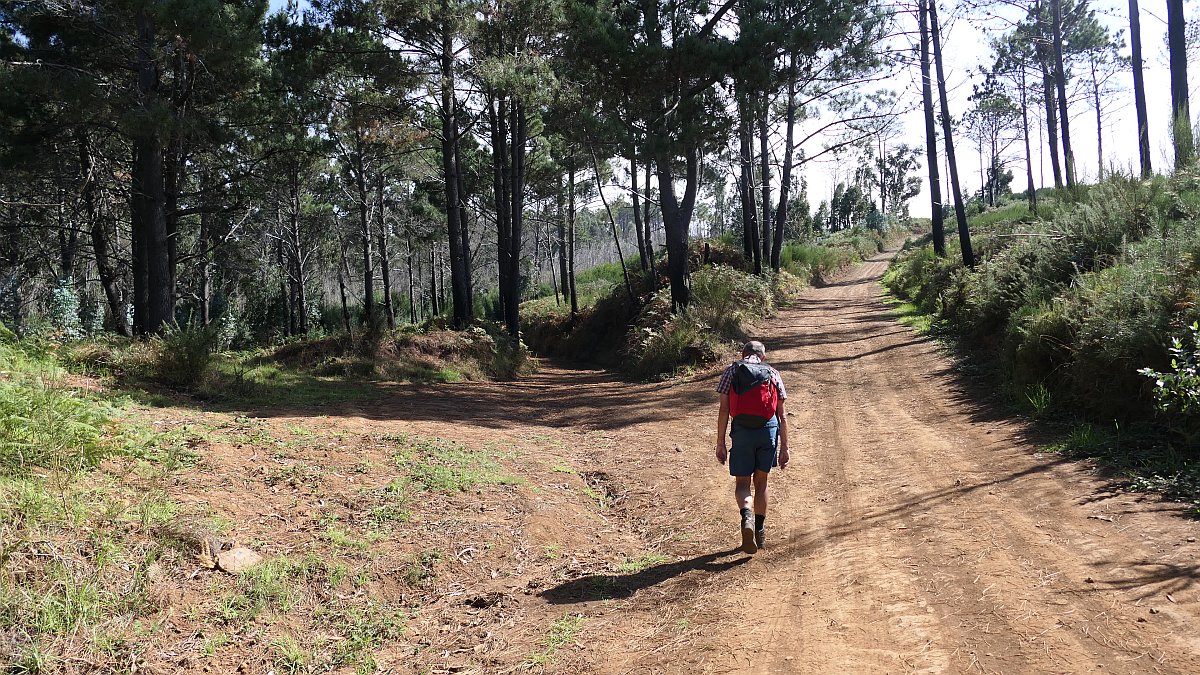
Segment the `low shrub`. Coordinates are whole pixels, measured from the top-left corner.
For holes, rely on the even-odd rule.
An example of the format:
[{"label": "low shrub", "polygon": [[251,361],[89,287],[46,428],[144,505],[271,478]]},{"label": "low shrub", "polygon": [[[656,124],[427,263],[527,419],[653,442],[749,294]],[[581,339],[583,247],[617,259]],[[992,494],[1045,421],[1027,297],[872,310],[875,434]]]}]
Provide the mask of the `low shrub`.
[{"label": "low shrub", "polygon": [[152,367],[151,378],[168,386],[188,388],[194,387],[203,380],[212,362],[219,338],[219,325],[181,327],[176,323],[167,326],[162,334],[151,338]]}]

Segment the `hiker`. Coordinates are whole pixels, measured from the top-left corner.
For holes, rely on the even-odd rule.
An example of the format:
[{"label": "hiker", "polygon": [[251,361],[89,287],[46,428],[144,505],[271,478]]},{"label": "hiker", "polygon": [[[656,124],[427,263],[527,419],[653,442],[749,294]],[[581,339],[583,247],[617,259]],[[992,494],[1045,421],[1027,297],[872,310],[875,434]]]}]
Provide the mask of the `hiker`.
[{"label": "hiker", "polygon": [[[764,524],[768,503],[767,483],[771,468],[777,464],[783,470],[790,460],[786,417],[784,403],[788,395],[777,370],[764,362],[766,347],[759,341],[750,341],[743,346],[741,359],[726,367],[717,386],[720,397],[716,449],[716,460],[723,465],[728,461],[730,474],[735,477],[735,497],[739,507],[743,551],[752,554],[764,546]],[[731,444],[727,451],[726,434],[732,417]],[[753,483],[753,500],[750,492]]]}]

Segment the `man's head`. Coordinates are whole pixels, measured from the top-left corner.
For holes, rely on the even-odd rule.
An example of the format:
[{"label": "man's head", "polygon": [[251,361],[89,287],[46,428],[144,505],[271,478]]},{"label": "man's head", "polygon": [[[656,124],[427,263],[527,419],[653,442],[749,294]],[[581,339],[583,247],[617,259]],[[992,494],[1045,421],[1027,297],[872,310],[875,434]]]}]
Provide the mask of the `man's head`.
[{"label": "man's head", "polygon": [[754,355],[761,359],[765,357],[765,346],[759,341],[749,341],[742,347],[742,357],[745,358]]}]

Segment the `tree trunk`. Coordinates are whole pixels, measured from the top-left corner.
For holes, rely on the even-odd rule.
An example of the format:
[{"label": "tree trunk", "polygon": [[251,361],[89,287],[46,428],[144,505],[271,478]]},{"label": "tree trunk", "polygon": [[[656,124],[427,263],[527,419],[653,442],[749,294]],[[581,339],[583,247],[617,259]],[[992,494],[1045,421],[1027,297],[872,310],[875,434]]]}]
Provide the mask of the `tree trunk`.
[{"label": "tree trunk", "polygon": [[636,304],[636,298],[630,281],[628,272],[623,255],[619,234],[618,227],[607,199],[603,191],[603,186],[601,182],[597,158],[593,149],[591,153],[596,184],[598,192],[609,219],[620,264],[622,268],[623,276],[630,302]]},{"label": "tree trunk", "polygon": [[1098,76],[1093,60],[1089,64],[1093,94],[1093,103],[1096,115],[1098,155],[1098,180],[1103,180],[1104,176],[1104,160],[1102,126],[1102,112]]},{"label": "tree trunk", "polygon": [[919,0],[920,53],[922,81],[922,92],[925,123],[926,146],[931,200],[931,213],[933,244],[936,255],[943,258],[946,254],[945,245],[944,219],[936,139],[936,128],[930,68],[930,41],[928,21],[928,3],[934,0]]},{"label": "tree trunk", "polygon": [[684,197],[678,200],[671,168],[671,157],[662,150],[656,160],[666,240],[668,274],[670,282],[673,311],[679,311],[687,307],[690,299],[690,290],[687,284],[688,262],[688,232],[698,186],[699,150],[692,146],[685,150],[686,171]]},{"label": "tree trunk", "polygon": [[406,240],[407,254],[406,259],[407,263],[409,319],[410,323],[415,325],[417,321],[415,298],[415,288],[416,282],[414,270],[414,251],[411,236],[406,227]]},{"label": "tree trunk", "polygon": [[1177,171],[1191,163],[1194,158],[1194,142],[1191,122],[1187,70],[1187,57],[1186,30],[1183,0],[1167,0],[1168,18],[1168,39],[1170,59],[1172,106],[1172,119],[1175,156],[1175,167]]},{"label": "tree trunk", "polygon": [[1141,173],[1143,179],[1151,178],[1152,172],[1148,126],[1148,117],[1145,93],[1141,44],[1140,19],[1140,10],[1138,0],[1129,0],[1130,39],[1131,47],[1131,64],[1133,76],[1135,106],[1137,117],[1139,133],[1139,154]]},{"label": "tree trunk", "polygon": [[1022,118],[1022,132],[1025,149],[1028,197],[1031,214],[1037,215],[1037,197],[1033,174],[1031,148],[1029,133],[1028,106],[1028,94],[1026,86],[1026,73],[1023,63],[1021,67],[1020,96],[1020,106]]},{"label": "tree trunk", "polygon": [[945,80],[939,24],[935,0],[929,0],[929,15],[934,59],[938,82],[944,139],[957,220],[960,242],[964,264],[969,267],[974,267],[975,262],[959,180],[952,133]]},{"label": "tree trunk", "polygon": [[[466,328],[473,318],[470,284],[469,249],[460,189],[462,185],[461,169],[459,165],[457,109],[457,101],[454,93],[455,61],[453,46],[453,27],[449,21],[443,21],[440,62],[442,79],[441,88],[441,113],[442,121],[441,145],[444,185],[447,209],[447,229],[449,244],[453,313],[453,326],[460,330]],[[443,14],[449,15],[449,0],[441,0]]]},{"label": "tree trunk", "polygon": [[132,336],[128,319],[128,313],[118,283],[118,276],[113,266],[107,231],[99,215],[96,197],[96,182],[93,171],[94,167],[89,139],[83,130],[79,130],[77,134],[80,170],[82,181],[81,195],[83,200],[98,275],[116,331],[127,338]]},{"label": "tree trunk", "polygon": [[395,330],[395,313],[392,293],[390,259],[388,244],[388,233],[386,213],[383,190],[384,184],[384,177],[381,171],[376,178],[377,227],[379,260],[383,291],[383,306],[389,330]]},{"label": "tree trunk", "polygon": [[1042,59],[1039,59],[1042,72],[1043,86],[1043,99],[1045,106],[1045,114],[1048,145],[1051,156],[1051,165],[1055,188],[1058,189],[1063,187],[1063,182],[1059,150],[1058,127],[1056,110],[1057,106],[1054,82],[1051,72],[1052,70],[1048,62],[1049,55],[1045,54]]},{"label": "tree trunk", "polygon": [[772,221],[771,214],[771,191],[770,187],[771,177],[770,167],[768,118],[769,114],[769,98],[764,94],[760,103],[757,120],[760,150],[760,170],[762,209],[762,259],[764,266],[772,260],[771,234],[769,229]]},{"label": "tree trunk", "polygon": [[631,148],[629,160],[630,164],[632,208],[640,261],[639,264],[642,271],[649,271],[652,260],[652,247],[645,239],[638,187],[637,165],[636,158],[636,148]]},{"label": "tree trunk", "polygon": [[1053,38],[1052,43],[1054,62],[1054,78],[1057,91],[1059,120],[1064,156],[1064,163],[1067,186],[1073,188],[1076,184],[1074,157],[1071,143],[1066,86],[1066,77],[1063,56],[1063,46],[1061,0],[1050,0]]},{"label": "tree trunk", "polygon": [[574,155],[570,159],[568,174],[568,185],[567,240],[567,284],[564,288],[564,293],[569,294],[571,311],[573,319],[579,312],[576,285],[576,253],[575,249],[576,235],[575,229],[576,221],[575,177],[576,171]]},{"label": "tree trunk", "polygon": [[794,54],[790,57],[790,70],[787,108],[785,122],[785,147],[780,187],[779,203],[775,213],[774,226],[774,240],[770,262],[772,270],[779,273],[781,264],[781,253],[788,214],[788,203],[792,178],[793,162],[793,150],[795,119],[797,109],[796,96],[797,78],[795,70],[796,66],[796,58]]},{"label": "tree trunk", "polygon": [[508,253],[509,278],[508,299],[506,306],[505,324],[510,335],[516,339],[520,334],[520,319],[519,314],[522,282],[521,264],[524,206],[527,121],[524,103],[515,99],[510,107],[511,154],[510,188],[509,195],[511,208]]},{"label": "tree trunk", "polygon": [[429,258],[430,267],[429,271],[430,277],[430,297],[431,317],[436,317],[440,315],[442,309],[439,305],[436,268],[436,253],[431,247]]},{"label": "tree trunk", "polygon": [[154,112],[158,105],[160,81],[153,55],[155,47],[155,26],[143,8],[137,13],[138,46],[137,67],[139,108],[146,126],[135,141],[135,165],[133,171],[134,194],[132,216],[134,235],[140,244],[141,268],[144,272],[139,300],[144,299],[139,326],[143,334],[160,333],[165,324],[173,320],[173,296],[170,288],[171,274],[168,257],[168,241],[165,208],[163,150],[160,133],[153,121]]},{"label": "tree trunk", "polygon": [[[739,98],[740,181],[739,186],[743,224],[743,238],[744,252],[756,275],[762,273],[761,247],[759,241],[759,232],[757,222],[757,209],[755,203],[753,188],[753,152],[751,126],[751,112],[747,94],[742,93]],[[664,223],[666,218],[666,209],[664,204]]]},{"label": "tree trunk", "polygon": [[352,319],[348,304],[347,283],[350,278],[350,271],[347,250],[347,241],[341,234],[341,223],[337,223],[339,244],[340,262],[338,274],[339,291],[344,327],[348,336],[352,336]]},{"label": "tree trunk", "polygon": [[355,169],[355,185],[357,193],[359,224],[359,235],[361,247],[363,291],[363,320],[368,329],[374,329],[375,312],[374,281],[372,242],[373,238],[369,221],[369,201],[365,171],[365,162],[362,152],[362,140],[356,137],[356,148],[352,159]]}]

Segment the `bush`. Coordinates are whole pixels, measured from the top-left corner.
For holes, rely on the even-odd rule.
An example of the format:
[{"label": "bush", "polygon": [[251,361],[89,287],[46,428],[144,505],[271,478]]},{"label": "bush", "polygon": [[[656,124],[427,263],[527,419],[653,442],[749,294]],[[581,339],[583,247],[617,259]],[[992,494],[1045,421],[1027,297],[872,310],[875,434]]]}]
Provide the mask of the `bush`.
[{"label": "bush", "polygon": [[911,248],[896,259],[884,280],[889,289],[949,325],[971,347],[997,358],[1000,374],[1019,396],[1030,387],[1043,387],[1086,417],[1098,420],[1145,420],[1152,414],[1151,391],[1138,369],[1164,370],[1168,363],[1166,342],[1173,328],[1197,318],[1196,298],[1200,298],[1200,234],[1197,230],[1200,202],[1197,176],[1183,174],[1144,182],[1119,175],[1075,194],[1060,194],[1043,202],[1040,211],[1048,220],[1031,222],[1023,204],[1009,204],[973,219],[980,261],[974,270],[964,268],[954,254],[955,240],[948,241],[948,257],[939,260],[927,244]]},{"label": "bush", "polygon": [[220,325],[182,327],[176,324],[171,324],[165,327],[164,333],[151,339],[150,343],[152,355],[152,378],[169,386],[190,388],[199,384],[204,378],[212,362],[221,330]]}]

